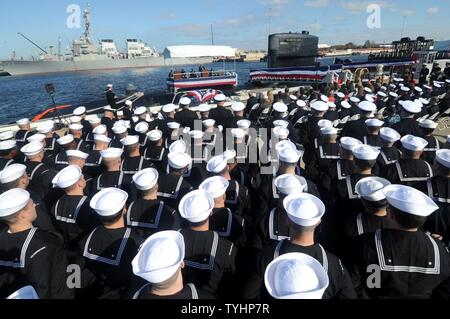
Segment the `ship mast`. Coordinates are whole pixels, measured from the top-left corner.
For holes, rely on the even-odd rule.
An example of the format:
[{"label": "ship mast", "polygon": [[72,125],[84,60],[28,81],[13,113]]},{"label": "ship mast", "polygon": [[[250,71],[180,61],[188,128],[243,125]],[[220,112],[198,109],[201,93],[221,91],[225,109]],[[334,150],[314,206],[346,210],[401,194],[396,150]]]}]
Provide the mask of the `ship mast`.
[{"label": "ship mast", "polygon": [[85,20],[85,28],[84,37],[87,43],[92,44],[93,44],[90,27],[91,25],[91,15],[89,3],[84,11],[84,15],[83,16]]}]

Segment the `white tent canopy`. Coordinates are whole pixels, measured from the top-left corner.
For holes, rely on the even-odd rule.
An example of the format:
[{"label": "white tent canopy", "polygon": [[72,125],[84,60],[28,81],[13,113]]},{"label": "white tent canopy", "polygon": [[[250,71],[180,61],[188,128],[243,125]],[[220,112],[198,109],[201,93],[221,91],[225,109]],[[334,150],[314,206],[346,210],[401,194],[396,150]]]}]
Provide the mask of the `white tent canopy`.
[{"label": "white tent canopy", "polygon": [[183,46],[170,46],[165,49],[164,54],[164,59],[177,58],[185,58],[208,57],[235,57],[235,49],[228,46],[216,46],[188,45]]}]

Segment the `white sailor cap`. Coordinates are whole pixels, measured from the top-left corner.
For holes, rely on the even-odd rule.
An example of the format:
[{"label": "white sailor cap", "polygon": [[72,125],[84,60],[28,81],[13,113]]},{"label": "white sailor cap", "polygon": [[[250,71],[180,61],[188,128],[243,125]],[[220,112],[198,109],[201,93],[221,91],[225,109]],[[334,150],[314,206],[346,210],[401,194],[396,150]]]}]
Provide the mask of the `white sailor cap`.
[{"label": "white sailor cap", "polygon": [[312,103],[310,107],[315,110],[320,112],[324,112],[328,110],[329,107],[328,106],[326,102],[321,101],[317,101],[313,103]]},{"label": "white sailor cap", "polygon": [[77,124],[73,124],[69,125],[69,130],[74,131],[81,131],[83,129],[83,125],[76,123]]},{"label": "white sailor cap", "polygon": [[202,122],[204,126],[204,127],[208,128],[210,127],[214,127],[214,126],[216,122],[214,119],[207,119]]},{"label": "white sailor cap", "polygon": [[439,85],[441,84],[435,83],[432,85],[437,88],[441,88],[443,86]]},{"label": "white sailor cap", "polygon": [[320,98],[321,101],[325,103],[329,102],[329,98],[327,96],[323,95],[321,95]]},{"label": "white sailor cap", "polygon": [[22,164],[11,164],[3,169],[0,173],[0,183],[5,184],[15,181],[22,177],[26,172],[26,166]]},{"label": "white sailor cap", "polygon": [[333,102],[327,102],[327,104],[329,108],[329,109],[333,109],[336,108],[336,104]]},{"label": "white sailor cap", "polygon": [[424,90],[420,87],[419,86],[415,86],[414,89],[416,91],[420,93],[424,92],[422,91]]},{"label": "white sailor cap", "polygon": [[369,119],[365,121],[365,124],[369,127],[381,127],[385,124],[384,121],[379,120],[375,118],[371,118],[373,119]]},{"label": "white sailor cap", "polygon": [[168,154],[168,160],[169,166],[175,169],[180,169],[184,168],[189,167],[192,165],[192,160],[191,156],[185,153],[175,153],[173,152]]},{"label": "white sailor cap", "polygon": [[414,103],[419,107],[420,107],[421,110],[423,108],[423,106],[422,102],[418,99],[417,99],[413,101],[415,102]]},{"label": "white sailor cap", "polygon": [[41,124],[37,127],[37,131],[42,134],[47,134],[53,131],[54,129],[54,121],[50,120]]},{"label": "white sailor cap", "polygon": [[288,138],[289,134],[290,133],[288,129],[282,126],[276,126],[276,127],[272,129],[272,132],[275,137],[283,140]]},{"label": "white sailor cap", "polygon": [[14,300],[36,300],[40,299],[35,289],[31,286],[26,286],[16,291],[12,294],[5,299]]},{"label": "white sailor cap", "polygon": [[354,103],[359,103],[362,101],[360,99],[354,96],[352,96],[351,98],[350,96],[350,101]]},{"label": "white sailor cap", "polygon": [[398,94],[394,92],[389,92],[389,96],[390,96],[394,98],[398,98]]},{"label": "white sailor cap", "polygon": [[387,90],[387,87],[383,85],[383,86],[380,87],[381,90]]},{"label": "white sailor cap", "polygon": [[135,115],[139,116],[144,114],[147,113],[147,108],[144,106],[140,106],[142,107],[138,107],[134,112],[134,116]]},{"label": "white sailor cap", "polygon": [[378,91],[377,94],[378,95],[384,98],[388,96],[387,95],[386,93],[382,91]]},{"label": "white sailor cap", "polygon": [[81,122],[82,118],[78,116],[73,116],[69,118],[70,123],[73,124],[79,124]]},{"label": "white sailor cap", "polygon": [[428,105],[430,102],[430,100],[426,99],[421,97],[422,98],[417,99],[423,104],[421,105]]},{"label": "white sailor cap", "polygon": [[210,178],[209,178],[204,181],[200,184],[199,189],[204,191],[208,193],[212,198],[218,198],[225,194],[227,189],[229,186],[229,182],[224,177],[220,176],[215,176]]},{"label": "white sailor cap", "polygon": [[375,160],[379,157],[380,151],[373,147],[368,145],[359,145],[352,149],[353,154],[357,159],[361,160],[370,161]]},{"label": "white sailor cap", "polygon": [[209,112],[211,109],[210,105],[206,104],[200,104],[198,107],[198,111],[201,112]]},{"label": "white sailor cap", "polygon": [[319,120],[317,124],[320,129],[323,128],[327,127],[331,127],[333,126],[333,122],[329,120],[325,119],[321,119],[323,120]]},{"label": "white sailor cap", "polygon": [[272,261],[267,267],[264,276],[265,286],[270,295],[276,299],[322,299],[323,295],[329,284],[329,279],[327,274],[322,265],[315,259],[307,254],[299,253],[288,253],[280,256]]},{"label": "white sailor cap", "polygon": [[362,145],[362,142],[360,140],[350,137],[342,137],[340,140],[340,146],[344,149],[350,151],[352,151],[354,147],[361,145]]},{"label": "white sailor cap", "polygon": [[427,85],[423,85],[423,89],[424,88],[428,90],[431,90],[433,88],[431,86]]},{"label": "white sailor cap", "polygon": [[365,96],[365,100],[369,102],[374,103],[375,101],[372,95],[368,94],[366,95]]},{"label": "white sailor cap", "polygon": [[419,126],[423,128],[432,129],[436,129],[438,125],[439,124],[431,120],[427,119],[423,119],[419,121]]},{"label": "white sailor cap", "polygon": [[289,98],[293,101],[297,101],[298,99],[298,97],[294,95],[291,94],[290,96],[289,94]]},{"label": "white sailor cap", "polygon": [[202,139],[204,135],[204,132],[203,132],[199,130],[193,130],[189,132],[190,137],[193,139]]},{"label": "white sailor cap", "polygon": [[288,140],[284,140],[279,142],[275,145],[275,149],[279,152],[281,149],[286,148],[291,148],[293,150],[297,150],[297,148],[295,144],[292,141]]},{"label": "white sailor cap", "polygon": [[243,119],[244,120],[239,120],[237,123],[238,128],[246,130],[247,129],[251,126],[251,122],[249,120]]},{"label": "white sailor cap", "polygon": [[289,122],[285,120],[275,120],[273,123],[274,127],[276,127],[280,126],[286,128],[289,126]]},{"label": "white sailor cap", "polygon": [[125,125],[119,124],[114,126],[113,126],[112,130],[114,134],[119,135],[125,133],[127,131],[127,127]]},{"label": "white sailor cap", "polygon": [[361,179],[356,185],[355,188],[357,194],[362,198],[368,201],[375,202],[380,201],[386,198],[384,194],[383,189],[387,186],[392,185],[389,181],[383,178],[377,177],[369,177]]},{"label": "white sailor cap", "polygon": [[222,102],[226,100],[226,96],[223,94],[220,94],[216,95],[214,99],[216,100],[214,101],[221,102]]},{"label": "white sailor cap", "polygon": [[143,121],[136,124],[135,129],[136,132],[139,133],[144,134],[148,132],[149,128],[149,124],[147,122]]},{"label": "white sailor cap", "polygon": [[223,155],[225,154],[221,154],[210,159],[208,162],[206,166],[206,168],[208,172],[216,174],[221,172],[227,167],[227,163],[228,159]]},{"label": "white sailor cap", "polygon": [[112,88],[114,86],[111,84],[107,84],[107,88]]},{"label": "white sailor cap", "polygon": [[73,111],[73,115],[78,116],[80,116],[86,113],[86,107],[82,106],[81,106],[77,108]]},{"label": "white sailor cap", "polygon": [[54,188],[59,188],[64,189],[70,187],[75,184],[80,180],[82,176],[82,172],[79,166],[75,165],[71,165],[66,167],[62,170],[53,178],[52,183]]},{"label": "white sailor cap", "polygon": [[181,217],[187,220],[192,223],[198,223],[204,221],[209,218],[214,207],[214,200],[209,193],[203,190],[196,190],[189,193],[182,198],[178,207]]},{"label": "white sailor cap", "polygon": [[101,119],[98,117],[95,117],[88,119],[88,122],[92,125],[100,124],[101,123]]},{"label": "white sailor cap", "polygon": [[67,134],[69,135],[66,135],[58,139],[57,142],[60,145],[66,145],[72,143],[74,140],[74,136],[71,134]]},{"label": "white sailor cap", "polygon": [[390,143],[393,143],[398,141],[401,139],[401,135],[395,130],[391,128],[386,127],[382,127],[379,133],[380,137],[384,140]]},{"label": "white sailor cap", "polygon": [[11,131],[5,131],[0,133],[0,141],[4,141],[12,139],[14,137],[14,133]]},{"label": "white sailor cap", "polygon": [[318,198],[312,195],[305,193],[297,193],[290,195],[283,200],[283,206],[290,220],[294,223],[300,226],[308,227],[317,225],[320,221],[325,212],[325,206],[322,201]]},{"label": "white sailor cap", "polygon": [[170,113],[174,112],[177,108],[177,106],[171,103],[172,104],[167,104],[162,107],[162,112],[166,113]]},{"label": "white sailor cap", "polygon": [[126,106],[132,106],[133,104],[133,102],[129,100],[128,99],[125,103]]},{"label": "white sailor cap", "polygon": [[450,150],[446,149],[441,149],[436,151],[436,161],[440,164],[448,168],[450,168]]},{"label": "white sailor cap", "polygon": [[159,130],[153,130],[147,133],[147,137],[148,137],[150,141],[155,142],[160,141],[163,135],[163,132]]},{"label": "white sailor cap", "polygon": [[411,187],[406,186],[402,185],[391,185],[384,188],[383,191],[388,202],[392,206],[403,212],[414,215],[419,216],[426,217],[430,215],[434,212],[440,208],[435,204],[433,200],[422,192]]},{"label": "white sailor cap", "polygon": [[152,189],[157,183],[158,182],[159,174],[157,170],[153,168],[149,168],[142,170],[137,173],[133,175],[133,180],[135,185],[138,190],[145,191]]},{"label": "white sailor cap", "polygon": [[237,153],[236,152],[235,150],[225,150],[227,151],[223,152],[222,156],[228,161],[233,159],[236,158]]},{"label": "white sailor cap", "polygon": [[132,136],[130,135],[120,140],[121,142],[124,146],[128,146],[135,145],[139,143],[139,137],[137,136]]},{"label": "white sailor cap", "polygon": [[448,84],[450,84],[450,79],[447,79],[444,81]]},{"label": "white sailor cap", "polygon": [[186,97],[182,97],[180,100],[179,104],[182,105],[189,105],[193,102],[192,101],[190,98]]},{"label": "white sailor cap", "polygon": [[290,195],[300,193],[305,189],[306,185],[303,185],[299,179],[296,175],[288,174],[284,174],[279,176],[274,180],[274,184],[277,190],[282,194],[286,195]]},{"label": "white sailor cap", "polygon": [[4,141],[1,141],[0,144],[0,150],[4,150],[3,151],[7,150],[11,150],[15,148],[16,148],[17,145],[15,140],[8,140]]},{"label": "white sailor cap", "polygon": [[345,94],[342,92],[338,92],[336,93],[337,97],[338,97],[342,99],[345,98]]},{"label": "white sailor cap", "polygon": [[94,128],[92,132],[94,133],[92,134],[98,135],[102,135],[106,134],[107,130],[107,129],[106,125],[100,125],[95,128]]},{"label": "white sailor cap", "polygon": [[180,232],[174,231],[162,231],[150,236],[142,245],[138,253],[132,261],[133,273],[137,276],[142,278],[152,284],[157,284],[166,281],[176,274],[185,257],[185,245],[183,236]]},{"label": "white sailor cap", "polygon": [[279,150],[279,160],[285,163],[295,164],[298,163],[298,162],[302,156],[303,155],[301,151],[296,150],[289,147],[285,147]]},{"label": "white sailor cap", "polygon": [[174,122],[169,122],[168,124],[167,122],[167,127],[168,125],[169,129],[176,130],[174,129],[179,129],[180,127],[180,123]]},{"label": "white sailor cap", "polygon": [[371,88],[368,87],[364,87],[364,91],[371,94],[373,92]]},{"label": "white sailor cap", "polygon": [[367,101],[363,101],[358,104],[358,108],[362,110],[362,111],[369,112],[375,112],[377,109],[376,105],[372,102]]},{"label": "white sailor cap", "polygon": [[413,151],[422,151],[428,144],[428,143],[425,139],[415,136],[411,135],[407,135],[403,137],[402,137],[400,141],[401,141],[403,147],[406,149]]},{"label": "white sailor cap", "polygon": [[288,108],[287,105],[282,102],[277,102],[273,104],[273,108],[276,112],[280,113],[284,113],[287,112]]},{"label": "white sailor cap", "polygon": [[409,92],[410,90],[408,87],[403,85],[402,87],[401,85],[401,91],[405,92]]},{"label": "white sailor cap", "polygon": [[83,152],[78,150],[67,150],[66,153],[67,157],[73,157],[82,159],[86,160],[89,156],[89,154]]},{"label": "white sailor cap", "polygon": [[240,139],[245,137],[246,133],[243,129],[237,128],[233,129],[231,131],[232,136],[237,139]]},{"label": "white sailor cap", "polygon": [[104,158],[121,158],[122,154],[123,154],[123,150],[119,148],[108,148],[108,149],[100,151],[101,157]]},{"label": "white sailor cap", "polygon": [[22,147],[20,151],[27,157],[36,155],[41,153],[44,149],[44,147],[42,143],[30,143]]},{"label": "white sailor cap", "polygon": [[329,127],[325,127],[320,129],[322,134],[325,135],[334,135],[338,134],[338,129],[332,126],[327,126]]},{"label": "white sailor cap", "polygon": [[348,101],[342,101],[340,104],[343,108],[348,109],[352,108],[351,107],[351,106]]},{"label": "white sailor cap", "polygon": [[95,142],[99,141],[104,143],[108,143],[108,145],[111,141],[111,139],[105,135],[101,134],[95,134],[94,136],[94,140]]},{"label": "white sailor cap", "polygon": [[28,191],[19,188],[15,188],[1,194],[0,195],[0,218],[8,217],[20,211],[27,206],[30,200],[30,195]]},{"label": "white sailor cap", "polygon": [[90,202],[90,206],[99,216],[106,217],[113,216],[121,212],[125,205],[128,198],[128,193],[120,189],[116,188],[106,188],[94,195]]},{"label": "white sailor cap", "polygon": [[187,147],[186,143],[182,140],[178,140],[174,142],[169,146],[169,153],[183,153],[186,151]]},{"label": "white sailor cap", "polygon": [[103,108],[105,112],[114,112],[114,109],[109,105],[108,105]]},{"label": "white sailor cap", "polygon": [[231,108],[234,112],[239,112],[244,110],[245,108],[245,107],[244,103],[240,102],[233,102]]},{"label": "white sailor cap", "polygon": [[26,125],[30,123],[30,120],[28,118],[24,118],[19,120],[15,123],[19,126],[21,126]]},{"label": "white sailor cap", "polygon": [[38,143],[42,143],[46,138],[46,136],[44,134],[38,133],[27,138],[27,141],[30,143],[36,142]]},{"label": "white sailor cap", "polygon": [[302,100],[298,99],[300,100],[297,100],[296,105],[300,107],[304,107],[306,106],[306,102]]}]

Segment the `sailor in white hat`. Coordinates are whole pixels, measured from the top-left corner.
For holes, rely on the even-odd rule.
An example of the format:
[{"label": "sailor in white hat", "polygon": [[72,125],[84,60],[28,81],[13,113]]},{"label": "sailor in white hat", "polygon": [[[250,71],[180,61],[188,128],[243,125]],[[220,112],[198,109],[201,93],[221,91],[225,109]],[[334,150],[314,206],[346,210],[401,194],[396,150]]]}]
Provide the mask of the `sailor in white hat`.
[{"label": "sailor in white hat", "polygon": [[391,181],[394,184],[401,184],[413,187],[426,193],[427,193],[427,180],[434,175],[430,164],[421,159],[424,150],[427,146],[428,142],[422,138],[410,135],[405,135],[400,141],[402,145],[402,158],[398,160],[394,165],[389,165],[386,175],[387,179]]},{"label": "sailor in white hat", "polygon": [[26,286],[16,291],[12,294],[5,299],[16,300],[36,300],[40,299],[36,291],[33,287],[34,286]]},{"label": "sailor in white hat", "polygon": [[432,165],[435,159],[436,151],[440,149],[444,146],[433,134],[435,130],[438,126],[438,123],[428,119],[423,120],[419,121],[419,126],[422,132],[422,138],[426,140],[428,143],[427,147],[424,150],[422,157],[422,159],[426,161]]},{"label": "sailor in white hat", "polygon": [[[167,174],[164,175],[164,178],[160,178],[158,185],[158,197],[170,207],[177,207],[182,197],[193,189],[192,185],[187,181],[186,176],[190,176],[192,167],[192,159],[188,154],[174,150],[167,155]],[[176,144],[172,144],[172,146],[181,145],[185,150],[186,145],[182,140]]]},{"label": "sailor in white hat", "polygon": [[28,142],[26,142],[26,139],[32,134],[31,129],[31,124],[29,119],[25,118],[18,120],[16,123],[20,129],[15,133],[14,138],[16,141],[19,149]]},{"label": "sailor in white hat", "polygon": [[101,162],[104,167],[103,171],[92,183],[92,188],[91,193],[94,194],[106,188],[115,188],[126,189],[127,185],[126,185],[124,180],[125,176],[121,169],[122,157],[123,153],[124,153],[122,149],[114,148],[111,147],[101,151],[100,150]]},{"label": "sailor in white hat", "polygon": [[336,162],[336,166],[332,165],[327,173],[330,177],[332,181],[335,181],[344,179],[352,173],[354,169],[354,158],[352,150],[357,146],[362,145],[362,142],[359,140],[351,137],[347,137],[343,136],[339,141],[340,145],[340,149],[339,153],[341,158]]},{"label": "sailor in white hat", "polygon": [[231,108],[233,112],[235,122],[237,122],[239,120],[244,118],[245,112],[245,104],[241,102],[233,102]]},{"label": "sailor in white hat", "polygon": [[152,161],[146,159],[141,154],[139,141],[139,137],[135,135],[129,135],[120,141],[125,148],[124,157],[121,164],[121,171],[124,175],[124,181],[126,184],[131,183],[132,176],[143,169],[153,167]]},{"label": "sailor in white hat", "polygon": [[94,135],[97,133],[94,133],[94,131],[97,127],[102,126],[104,130],[101,134],[105,134],[104,135],[108,134],[107,132],[107,128],[105,125],[101,124],[101,119],[98,117],[93,117],[88,120],[89,125],[89,129],[85,135],[85,141],[91,145],[92,146],[93,146],[95,142],[94,139]]},{"label": "sailor in white hat", "polygon": [[[8,166],[16,162],[20,162],[21,161],[21,157],[19,152],[17,148],[17,142],[14,140],[9,140],[5,141],[1,141],[0,144],[0,171],[7,167]],[[23,163],[23,158],[22,161]]]},{"label": "sailor in white hat", "polygon": [[182,218],[188,222],[188,227],[183,228],[180,232],[183,235],[186,249],[184,274],[187,282],[191,282],[198,287],[207,287],[209,292],[215,295],[220,294],[219,286],[223,286],[225,275],[232,275],[235,270],[236,254],[237,250],[235,245],[219,236],[219,233],[210,230],[209,220],[214,207],[214,199],[206,192],[202,190],[197,190],[191,192],[184,196],[178,206],[178,210]]},{"label": "sailor in white hat", "polygon": [[47,207],[51,207],[53,203],[54,197],[49,195],[52,187],[51,182],[57,172],[45,163],[44,162],[44,150],[42,144],[38,143],[29,143],[21,148],[21,152],[26,156],[27,160],[24,164],[26,167],[26,172],[30,179],[30,183],[27,189],[31,194],[33,198],[36,202],[46,199],[46,203]]},{"label": "sailor in white hat", "polygon": [[381,129],[385,124],[385,122],[380,120],[376,118],[372,118],[365,121],[366,127],[367,125],[368,135],[363,137],[363,140],[364,144],[369,145],[378,149],[380,149],[383,144],[381,139],[379,135],[379,133]]},{"label": "sailor in white hat", "polygon": [[147,136],[146,134],[149,132],[150,126],[148,122],[143,121],[138,123],[137,123],[134,128],[134,130],[139,137],[139,142],[141,147],[146,147],[147,141],[148,141]]},{"label": "sailor in white hat", "polygon": [[133,299],[180,299],[184,300],[195,299],[211,298],[201,290],[198,290],[194,284],[190,283],[185,285],[183,278],[182,269],[186,267],[184,263],[185,251],[184,237],[178,232],[174,231],[164,231],[153,235],[144,242],[137,255],[132,262],[133,271],[135,275],[145,280],[146,284],[140,287],[133,295]]},{"label": "sailor in white hat", "polygon": [[[59,146],[59,151],[52,159],[52,163],[56,170],[59,171],[68,165],[68,161],[66,152],[69,150],[80,150],[85,153],[89,153],[89,148],[87,151],[81,150],[83,149],[78,149],[77,144],[77,142],[72,134],[68,134],[58,139],[57,142]],[[79,140],[81,142],[80,143],[85,141]]]},{"label": "sailor in white hat", "polygon": [[181,126],[186,128],[187,127],[191,128],[192,130],[196,129],[200,129],[202,128],[200,119],[196,112],[190,110],[191,100],[189,97],[184,97],[180,99],[180,108],[182,108],[182,110],[175,114],[175,121],[181,124]]},{"label": "sailor in white hat", "polygon": [[93,137],[94,143],[93,150],[90,152],[88,157],[85,161],[84,171],[85,175],[90,177],[94,179],[98,177],[103,171],[102,164],[102,158],[100,152],[107,149],[111,143],[111,139],[105,135],[99,135],[95,134]]},{"label": "sailor in white hat", "polygon": [[223,94],[217,94],[214,99],[217,105],[217,108],[210,109],[209,116],[210,119],[214,119],[216,122],[216,126],[222,126],[224,129],[234,127],[232,126],[233,120],[233,115],[232,111],[226,108],[225,107],[226,99],[227,99],[225,95]]},{"label": "sailor in white hat", "polygon": [[79,106],[81,107],[77,107],[73,112],[73,115],[76,116],[80,117],[80,122],[79,122],[83,127],[83,135],[86,136],[86,135],[90,130],[91,126],[89,122],[89,121],[86,120],[86,116],[87,110],[85,106]]},{"label": "sailor in white hat", "polygon": [[116,111],[109,105],[108,105],[104,107],[104,112],[103,116],[101,120],[101,124],[103,124],[107,126],[108,130],[111,134],[112,130],[112,128],[115,122],[115,113]]},{"label": "sailor in white hat", "polygon": [[377,229],[390,228],[395,228],[395,224],[392,220],[388,218],[386,198],[382,189],[392,184],[387,180],[376,176],[372,177],[367,177],[362,179],[356,184],[355,191],[359,196],[363,205],[364,210],[358,214],[355,218],[348,221],[345,228],[345,235],[350,238],[355,238],[366,233],[374,233]]},{"label": "sailor in white hat", "polygon": [[99,225],[99,222],[89,205],[89,201],[87,195],[85,197],[86,181],[79,166],[75,165],[70,165],[59,172],[52,181],[53,187],[64,190],[64,195],[60,197],[50,212],[55,218],[55,223],[63,236],[65,242],[70,250],[74,251],[78,251],[78,243],[81,237],[92,230]]},{"label": "sailor in white hat", "polygon": [[386,127],[381,127],[379,135],[382,142],[382,146],[380,150],[380,154],[378,160],[377,158],[377,163],[380,169],[380,175],[385,176],[387,165],[393,164],[401,158],[401,153],[395,145],[401,138],[400,134],[392,128]]},{"label": "sailor in white hat", "polygon": [[57,140],[61,137],[56,133],[55,132],[55,123],[53,120],[49,120],[45,122],[44,122],[37,127],[37,132],[41,134],[45,135],[45,142],[44,147],[46,155],[46,158],[53,155],[53,156],[57,154],[60,150],[59,143],[58,145]]},{"label": "sailor in white hat", "polygon": [[[368,273],[362,274],[354,278],[355,282],[361,283],[365,289],[365,293],[371,298],[417,298],[430,299],[433,293],[437,293],[448,278],[450,271],[450,265],[448,253],[441,241],[424,232],[422,228],[427,220],[438,208],[431,198],[416,189],[401,185],[391,185],[384,188],[383,192],[389,204],[389,215],[397,224],[397,229],[380,229],[376,231],[374,236],[363,237],[360,248],[354,251],[357,257],[355,261],[358,265],[356,271],[367,269],[367,265],[377,265],[383,271],[379,283],[383,289],[370,289],[367,285],[366,280]],[[414,281],[409,279],[414,275]]]},{"label": "sailor in white hat", "polygon": [[159,174],[157,170],[153,168],[147,168],[140,171],[133,176],[133,185],[139,193],[137,199],[130,204],[126,214],[126,224],[128,227],[141,229],[147,237],[160,231],[169,230],[179,230],[181,223],[181,219],[174,209],[166,205],[165,202],[158,199],[158,184]]},{"label": "sailor in white hat", "polygon": [[134,125],[141,122],[146,122],[148,119],[148,111],[146,107],[144,106],[143,106],[136,108],[134,111],[134,116],[138,117],[137,118],[137,121],[135,121]]},{"label": "sailor in white hat", "polygon": [[[34,285],[39,296],[43,299],[69,299],[74,297],[74,291],[66,286],[66,282],[68,262],[63,243],[57,236],[33,226],[37,218],[36,206],[29,194],[25,189],[15,188],[0,194],[0,222],[8,227],[8,231],[0,231],[0,253],[5,261],[11,261],[2,265],[2,275],[8,278],[17,278],[17,269],[21,268],[21,275]],[[2,287],[7,289],[8,285]],[[46,253],[36,253],[42,251]]]},{"label": "sailor in white hat", "polygon": [[147,139],[146,147],[142,153],[144,158],[152,163],[158,171],[163,171],[164,165],[167,161],[167,154],[166,149],[163,147],[164,143],[163,131],[156,129],[147,133],[146,137]]},{"label": "sailor in white hat", "polygon": [[81,170],[83,170],[87,159],[89,156],[89,154],[82,152],[78,150],[67,150],[66,153],[68,161],[68,165],[74,165],[78,166]]},{"label": "sailor in white hat", "polygon": [[86,236],[79,244],[84,257],[90,270],[97,274],[97,278],[102,278],[103,283],[93,297],[96,298],[124,298],[125,287],[129,287],[130,282],[136,279],[133,274],[131,264],[132,260],[137,254],[140,246],[144,240],[142,234],[138,229],[126,227],[125,223],[126,205],[129,196],[127,192],[116,188],[105,188],[92,197],[89,203],[90,207],[94,210],[101,224]]},{"label": "sailor in white hat", "polygon": [[5,131],[0,133],[0,142],[3,141],[12,140],[14,138],[14,134],[13,131]]},{"label": "sailor in white hat", "polygon": [[400,107],[401,105],[402,110],[400,114],[402,120],[391,127],[396,130],[402,137],[409,134],[417,136],[421,136],[421,131],[419,127],[418,123],[415,118],[415,115],[421,112],[422,110],[420,106],[412,101],[406,100],[408,101],[399,101]]},{"label": "sailor in white hat", "polygon": [[215,176],[207,179],[200,184],[199,189],[208,193],[214,199],[214,205],[209,222],[210,229],[217,232],[222,237],[237,245],[242,245],[246,239],[245,234],[243,217],[239,216],[226,207],[226,193],[229,186],[229,181],[221,176]]},{"label": "sailor in white hat", "polygon": [[363,142],[365,136],[369,134],[368,128],[365,122],[373,117],[373,113],[376,112],[377,108],[375,104],[371,102],[367,101],[361,101],[358,105],[360,115],[359,119],[347,122],[344,127],[341,135],[343,136],[355,138]]}]

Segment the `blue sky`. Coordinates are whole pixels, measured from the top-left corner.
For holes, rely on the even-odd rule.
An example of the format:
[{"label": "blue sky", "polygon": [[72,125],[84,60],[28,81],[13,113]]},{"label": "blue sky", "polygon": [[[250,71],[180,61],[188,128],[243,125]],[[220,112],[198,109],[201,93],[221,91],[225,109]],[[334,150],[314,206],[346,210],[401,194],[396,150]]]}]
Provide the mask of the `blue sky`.
[{"label": "blue sky", "polygon": [[[403,21],[405,21],[404,36],[414,37],[421,35],[439,40],[450,40],[450,6],[448,0],[351,1],[347,0],[189,0],[182,1],[114,0],[90,0],[92,15],[92,31],[96,41],[105,38],[113,38],[119,48],[124,48],[125,38],[139,38],[161,51],[168,45],[191,44],[211,44],[210,25],[214,25],[215,43],[246,49],[266,49],[270,20],[271,32],[282,32],[307,30],[320,37],[320,43],[335,44],[351,42],[362,43],[368,39],[380,42],[390,42],[401,37]],[[27,58],[40,52],[16,34],[22,32],[43,47],[56,46],[58,37],[63,38],[63,49],[67,48],[72,40],[80,36],[84,29],[70,29],[65,25],[69,15],[66,11],[69,4],[77,4],[83,7],[88,3],[75,0],[18,0],[0,2],[0,58],[9,59],[13,50],[20,56]],[[377,3],[381,8],[381,29],[369,29],[365,23],[369,14],[366,9],[369,3]]]}]

